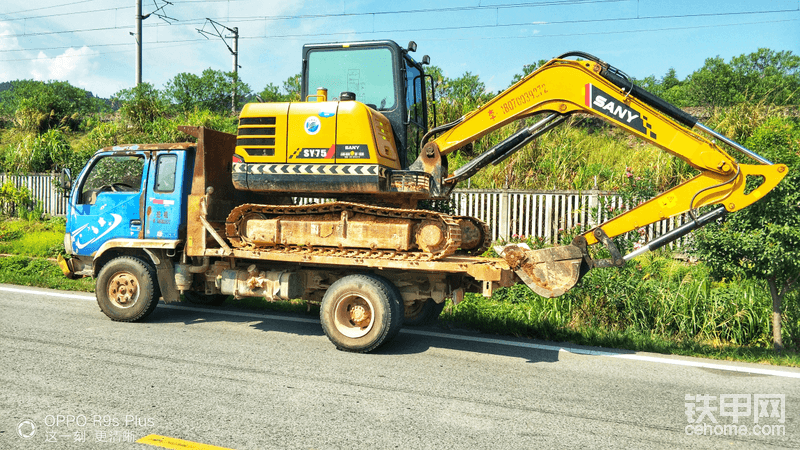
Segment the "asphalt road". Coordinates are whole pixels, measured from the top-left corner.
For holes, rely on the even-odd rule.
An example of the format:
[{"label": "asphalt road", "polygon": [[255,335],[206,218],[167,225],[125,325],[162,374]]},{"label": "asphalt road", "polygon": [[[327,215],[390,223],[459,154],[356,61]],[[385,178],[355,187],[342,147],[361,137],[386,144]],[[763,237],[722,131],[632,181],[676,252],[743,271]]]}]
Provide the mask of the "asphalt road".
[{"label": "asphalt road", "polygon": [[800,448],[800,370],[587,348],[562,348],[556,343],[507,338],[435,328],[407,329],[381,351],[364,356],[334,350],[314,316],[160,304],[148,322],[136,324],[113,323],[103,315],[90,295],[0,285],[0,449],[92,449],[157,448],[134,442],[150,434],[235,449],[367,449],[462,448],[466,449],[615,448]]}]

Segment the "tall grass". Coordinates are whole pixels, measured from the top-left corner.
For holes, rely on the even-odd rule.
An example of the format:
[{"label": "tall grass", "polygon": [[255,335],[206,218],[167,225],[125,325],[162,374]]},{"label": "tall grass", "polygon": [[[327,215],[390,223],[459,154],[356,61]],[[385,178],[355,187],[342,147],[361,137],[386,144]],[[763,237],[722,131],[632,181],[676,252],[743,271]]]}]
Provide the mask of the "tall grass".
[{"label": "tall grass", "polygon": [[[770,323],[771,300],[762,283],[747,279],[722,282],[710,282],[707,268],[701,264],[688,264],[660,255],[646,255],[619,269],[594,269],[572,290],[557,299],[548,299],[538,296],[522,285],[500,290],[489,300],[476,295],[467,297],[463,303],[445,310],[443,320],[479,327],[488,331],[547,339],[566,340],[595,345],[606,344],[608,335],[631,340],[640,339],[716,347],[725,346],[751,346],[768,348],[771,342]],[[607,336],[600,340],[591,337],[597,335]]]},{"label": "tall grass", "polygon": [[[649,144],[610,126],[595,118],[576,116],[560,127],[550,131],[497,166],[489,166],[474,176],[469,183],[470,188],[496,189],[502,188],[548,190],[564,189],[585,190],[596,188],[603,190],[614,190],[623,186],[626,172],[641,174],[647,169],[656,187],[663,191],[692,176],[692,169],[682,161]],[[511,125],[484,138],[476,145],[474,153],[481,153],[516,131],[519,126]],[[450,170],[457,168],[474,158],[476,154],[459,151],[450,156]],[[462,182],[461,187],[466,187],[466,182]]]}]

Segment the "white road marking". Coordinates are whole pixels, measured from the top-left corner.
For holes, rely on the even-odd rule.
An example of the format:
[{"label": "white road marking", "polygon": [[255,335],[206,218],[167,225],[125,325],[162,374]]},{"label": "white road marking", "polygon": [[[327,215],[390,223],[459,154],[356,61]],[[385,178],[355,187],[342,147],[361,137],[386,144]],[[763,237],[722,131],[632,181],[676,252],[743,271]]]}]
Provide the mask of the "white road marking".
[{"label": "white road marking", "polygon": [[[462,341],[557,352],[564,352],[581,355],[605,357],[672,365],[742,373],[800,379],[800,372],[757,367],[750,367],[713,363],[697,360],[677,359],[644,355],[622,351],[604,350],[595,350],[564,346],[531,343],[500,339],[458,335],[420,330],[403,329],[399,332],[405,334],[450,339]],[[200,311],[220,315],[251,318],[259,320],[272,320],[318,324],[320,320],[314,319],[238,311],[160,304],[158,308],[192,311]],[[96,301],[93,294],[69,294],[43,290],[12,288],[0,285],[0,291],[91,301]]]},{"label": "white road marking", "polygon": [[5,287],[6,286],[0,286],[0,291],[11,292],[25,294],[35,294],[49,296],[53,297],[77,299],[84,300],[90,300],[94,301],[95,299],[94,294],[69,294],[57,292],[40,290],[35,290],[38,288],[31,288],[25,289]]}]

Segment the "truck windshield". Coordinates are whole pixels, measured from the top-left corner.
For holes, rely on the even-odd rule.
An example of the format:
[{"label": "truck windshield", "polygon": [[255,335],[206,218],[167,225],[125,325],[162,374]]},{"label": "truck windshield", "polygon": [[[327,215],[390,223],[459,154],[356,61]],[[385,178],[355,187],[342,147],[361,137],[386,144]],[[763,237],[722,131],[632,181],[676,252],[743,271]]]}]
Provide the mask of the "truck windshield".
[{"label": "truck windshield", "polygon": [[356,94],[356,100],[374,106],[379,110],[390,110],[395,108],[395,90],[393,60],[391,51],[387,48],[373,48],[357,49],[350,48],[338,50],[321,50],[310,52],[308,65],[307,88],[311,95],[317,87],[327,88],[330,97],[338,97],[341,92],[352,92]]},{"label": "truck windshield", "polygon": [[87,204],[94,204],[98,194],[105,192],[138,192],[141,187],[141,182],[143,175],[144,159],[139,156],[104,156],[96,162],[87,176],[81,188],[78,203]]}]

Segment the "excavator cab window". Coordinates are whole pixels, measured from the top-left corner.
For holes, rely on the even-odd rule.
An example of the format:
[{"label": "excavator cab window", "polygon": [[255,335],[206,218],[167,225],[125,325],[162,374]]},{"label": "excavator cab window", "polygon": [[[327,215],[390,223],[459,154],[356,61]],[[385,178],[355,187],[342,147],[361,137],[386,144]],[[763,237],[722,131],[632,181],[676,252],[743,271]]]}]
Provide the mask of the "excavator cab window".
[{"label": "excavator cab window", "polygon": [[342,92],[352,92],[356,94],[355,100],[365,104],[382,113],[391,124],[401,162],[405,169],[416,158],[421,137],[427,130],[427,113],[425,89],[425,78],[422,66],[409,56],[407,50],[390,40],[347,43],[309,44],[303,46],[303,64],[301,94],[304,100],[319,87],[326,88],[330,99],[338,99]]},{"label": "excavator cab window", "polygon": [[395,94],[396,90],[392,54],[388,48],[356,48],[346,49],[318,51],[310,53],[308,59],[308,78],[307,85],[311,93],[318,87],[325,87],[332,98],[336,98],[343,92],[352,92],[356,94],[356,100],[369,105],[379,111],[393,110],[396,106]]}]

